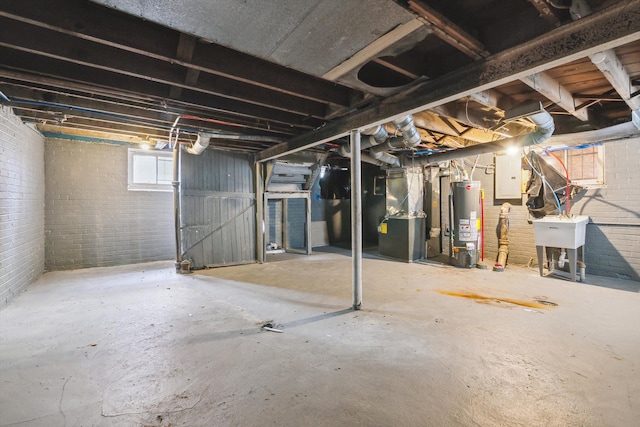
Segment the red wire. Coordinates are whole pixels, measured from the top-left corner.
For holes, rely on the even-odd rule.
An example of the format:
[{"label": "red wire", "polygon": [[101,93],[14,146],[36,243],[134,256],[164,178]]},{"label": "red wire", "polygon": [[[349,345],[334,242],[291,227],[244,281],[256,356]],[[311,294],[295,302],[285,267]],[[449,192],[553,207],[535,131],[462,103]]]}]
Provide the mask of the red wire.
[{"label": "red wire", "polygon": [[482,244],[481,257],[481,261],[484,261],[485,238],[484,229],[484,190],[481,190],[481,240]]},{"label": "red wire", "polygon": [[545,152],[546,152],[554,157],[560,164],[564,170],[566,179],[566,206],[567,214],[571,213],[570,212],[570,183],[569,174],[567,169],[563,161],[556,155],[552,152],[546,149],[545,148]]}]

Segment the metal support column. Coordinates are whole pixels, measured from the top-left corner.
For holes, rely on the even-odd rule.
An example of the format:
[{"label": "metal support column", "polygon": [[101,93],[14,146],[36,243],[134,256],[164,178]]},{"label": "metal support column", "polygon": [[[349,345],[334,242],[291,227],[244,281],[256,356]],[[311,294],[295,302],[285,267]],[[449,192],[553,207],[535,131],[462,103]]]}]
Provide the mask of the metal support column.
[{"label": "metal support column", "polygon": [[351,218],[352,272],[353,310],[360,310],[362,302],[362,219],[361,174],[361,136],[359,130],[351,130],[350,137],[351,156],[350,160],[351,182]]},{"label": "metal support column", "polygon": [[281,209],[282,217],[281,215],[282,225],[282,246],[285,250],[285,251],[289,250],[288,222],[288,198],[280,200],[281,205]]},{"label": "metal support column", "polygon": [[180,143],[176,134],[173,150],[173,174],[172,179],[173,193],[174,215],[175,238],[176,252],[176,258],[175,265],[176,271],[179,271],[181,267],[180,265],[182,260],[181,234],[181,211],[180,188],[180,172],[181,150]]},{"label": "metal support column", "polygon": [[306,253],[307,255],[311,255],[312,251],[311,232],[311,202],[310,195],[309,193],[305,199],[305,208],[306,212],[305,217],[305,231]]},{"label": "metal support column", "polygon": [[263,167],[261,162],[255,162],[254,175],[255,173],[255,187],[256,195],[255,199],[256,207],[256,261],[259,263],[265,263],[265,255],[264,226],[264,192]]}]

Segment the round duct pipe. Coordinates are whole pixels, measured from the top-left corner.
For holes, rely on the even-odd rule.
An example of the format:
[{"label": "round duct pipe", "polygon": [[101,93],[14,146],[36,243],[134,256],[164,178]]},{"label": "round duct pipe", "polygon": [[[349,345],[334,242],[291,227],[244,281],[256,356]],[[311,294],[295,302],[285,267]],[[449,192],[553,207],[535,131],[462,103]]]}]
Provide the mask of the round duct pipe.
[{"label": "round duct pipe", "polygon": [[205,137],[202,137],[201,134],[198,134],[196,141],[192,146],[187,148],[187,152],[194,155],[199,155],[203,153],[209,145],[210,139],[206,134]]}]

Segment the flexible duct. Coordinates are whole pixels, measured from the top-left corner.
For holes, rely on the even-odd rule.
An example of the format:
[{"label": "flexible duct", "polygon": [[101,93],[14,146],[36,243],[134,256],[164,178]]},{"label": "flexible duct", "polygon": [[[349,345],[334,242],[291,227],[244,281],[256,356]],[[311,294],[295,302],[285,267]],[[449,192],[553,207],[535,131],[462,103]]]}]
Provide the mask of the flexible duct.
[{"label": "flexible duct", "polygon": [[[383,125],[378,125],[364,130],[362,134],[370,136],[360,144],[362,150],[369,148],[370,158],[395,166],[400,166],[400,160],[395,156],[386,152],[396,148],[413,148],[421,142],[421,136],[414,123],[413,115],[408,115],[392,121],[396,129],[402,132],[402,137],[388,139],[388,133]],[[338,148],[338,153],[344,157],[350,157],[350,147],[347,143]]]},{"label": "flexible duct", "polygon": [[[376,158],[373,153],[370,155],[361,154],[361,160],[365,162],[373,164],[378,166],[391,165],[396,166],[400,166],[400,161],[397,157],[387,153],[384,153],[385,155],[376,156]],[[337,149],[337,153],[344,157],[350,158],[351,154],[350,143],[345,143]]]},{"label": "flexible duct", "polygon": [[199,155],[203,153],[209,145],[210,141],[209,136],[205,134],[204,138],[199,133],[196,140],[196,141],[192,146],[187,148],[187,152],[194,155]]},{"label": "flexible duct", "polygon": [[379,160],[385,163],[390,165],[399,167],[401,164],[399,158],[386,152],[371,152],[370,150],[370,156],[374,159]]},{"label": "flexible duct", "polygon": [[529,116],[536,126],[536,130],[531,133],[517,137],[502,139],[497,141],[479,144],[457,149],[439,153],[432,154],[425,157],[414,159],[412,164],[416,165],[429,165],[463,157],[472,156],[500,151],[504,150],[510,147],[521,147],[539,144],[549,139],[555,130],[555,126],[552,116],[540,106],[540,111]]}]

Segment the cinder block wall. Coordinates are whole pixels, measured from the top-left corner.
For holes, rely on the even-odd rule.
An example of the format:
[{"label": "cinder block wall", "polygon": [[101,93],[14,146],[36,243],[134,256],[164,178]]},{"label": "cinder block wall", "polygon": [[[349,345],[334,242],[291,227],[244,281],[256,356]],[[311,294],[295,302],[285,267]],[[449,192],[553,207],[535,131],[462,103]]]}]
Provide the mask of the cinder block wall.
[{"label": "cinder block wall", "polygon": [[[606,143],[605,148],[605,187],[590,189],[581,200],[572,202],[571,213],[577,215],[588,215],[591,219],[586,230],[585,259],[587,274],[592,274],[640,280],[640,186],[638,182],[640,178],[640,138],[623,142]],[[526,197],[521,204],[513,206],[510,214],[509,251],[509,264],[526,264],[531,262],[537,265],[533,227],[528,221],[528,211],[525,205]],[[485,247],[486,262],[491,266],[496,261],[498,243],[495,230],[497,226],[501,201],[494,201],[494,175],[486,175],[483,170],[476,170],[473,178],[481,181],[486,194],[485,215],[486,249]],[[492,155],[481,156],[480,164],[488,164],[493,162]]]},{"label": "cinder block wall", "polygon": [[175,252],[172,193],[168,192],[128,191],[128,149],[122,146],[55,139],[47,139],[45,146],[46,199],[45,206],[46,270],[60,270],[136,263],[155,260],[171,259]]},{"label": "cinder block wall", "polygon": [[[520,201],[516,200],[496,200],[494,193],[494,181],[495,175],[492,173],[486,174],[487,169],[477,168],[474,173],[473,179],[481,181],[485,196],[485,262],[489,267],[493,266],[497,258],[498,246],[497,230],[500,210],[504,201],[512,204],[509,216],[509,250],[508,263],[522,265],[537,265],[537,258],[534,237],[533,225],[529,223],[529,214],[525,204],[527,197],[522,197]],[[482,156],[478,163],[485,166],[494,163],[493,154]],[[516,156],[515,161],[519,161]]]},{"label": "cinder block wall", "polygon": [[605,187],[589,190],[582,199],[572,204],[571,213],[590,216],[591,220],[587,226],[585,259],[588,273],[640,280],[640,138],[623,142],[607,143],[605,147]]},{"label": "cinder block wall", "polygon": [[44,205],[45,191],[44,168],[44,138],[38,133],[25,125],[7,107],[0,107],[0,307],[5,305],[44,272]]}]

